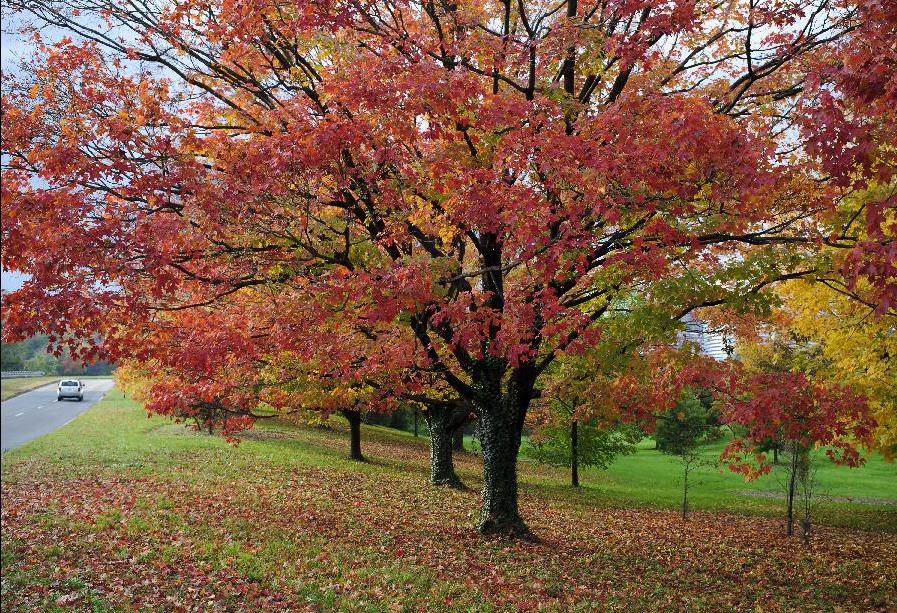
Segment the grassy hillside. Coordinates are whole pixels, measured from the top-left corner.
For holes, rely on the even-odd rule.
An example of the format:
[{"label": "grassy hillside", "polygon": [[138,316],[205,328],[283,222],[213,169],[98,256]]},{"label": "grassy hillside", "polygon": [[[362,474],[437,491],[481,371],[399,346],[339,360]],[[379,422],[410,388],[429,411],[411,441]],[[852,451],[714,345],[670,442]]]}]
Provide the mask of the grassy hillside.
[{"label": "grassy hillside", "polygon": [[780,499],[741,493],[773,488],[773,482],[746,485],[734,475],[707,470],[693,496],[699,511],[684,523],[672,509],[679,503],[676,462],[647,448],[606,471],[586,471],[584,489],[570,490],[565,472],[521,461],[521,508],[539,541],[518,543],[480,537],[471,528],[478,509],[479,463],[473,454],[460,454],[459,473],[472,489],[459,492],[429,488],[426,440],[371,426],[362,432],[367,464],[345,460],[345,432],[279,426],[250,431],[238,447],[157,418],[148,418],[141,409],[115,392],[59,431],[2,456],[3,610],[208,608],[378,611],[385,610],[651,610],[803,609],[888,610],[897,607],[897,538],[897,513],[893,467],[876,460],[856,471],[825,469],[824,480],[833,495],[863,497],[859,500],[828,502],[820,513],[822,521],[808,546],[782,535]]}]

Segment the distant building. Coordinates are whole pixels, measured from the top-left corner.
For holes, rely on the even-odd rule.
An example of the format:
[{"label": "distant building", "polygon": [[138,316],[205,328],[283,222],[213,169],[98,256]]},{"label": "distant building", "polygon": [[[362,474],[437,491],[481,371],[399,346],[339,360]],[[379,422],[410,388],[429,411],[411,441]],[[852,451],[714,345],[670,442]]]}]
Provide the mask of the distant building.
[{"label": "distant building", "polygon": [[708,324],[689,313],[681,319],[686,328],[677,334],[677,345],[681,345],[687,342],[694,343],[699,347],[701,352],[717,360],[724,360],[730,357],[729,349],[730,344],[724,335],[711,329]]}]

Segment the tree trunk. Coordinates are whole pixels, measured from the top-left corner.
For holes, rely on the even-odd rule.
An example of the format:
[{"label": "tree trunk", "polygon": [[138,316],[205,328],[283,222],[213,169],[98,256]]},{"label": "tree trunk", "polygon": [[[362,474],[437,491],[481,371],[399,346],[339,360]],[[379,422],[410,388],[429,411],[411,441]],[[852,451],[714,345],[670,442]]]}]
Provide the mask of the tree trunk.
[{"label": "tree trunk", "polygon": [[574,487],[579,487],[578,462],[578,424],[576,420],[573,420],[571,424],[571,429],[570,433],[571,441],[571,485]]},{"label": "tree trunk", "polygon": [[787,496],[787,506],[786,533],[789,537],[793,535],[793,504],[795,491],[795,487],[797,464],[797,452],[796,445],[792,444],[791,449],[791,459],[790,472]]},{"label": "tree trunk", "polygon": [[414,410],[413,429],[413,431],[414,437],[418,437],[418,427],[419,411],[416,407]]},{"label": "tree trunk", "polygon": [[777,465],[779,461],[778,456],[778,445],[776,442],[773,446],[773,462],[776,466]]},{"label": "tree trunk", "polygon": [[464,445],[464,436],[463,425],[455,429],[452,434],[452,447],[453,451],[459,451],[463,452],[465,450]]},{"label": "tree trunk", "polygon": [[688,485],[689,467],[686,465],[684,468],[683,495],[682,506],[682,519],[685,520],[687,519],[688,507],[688,502],[687,498],[688,494]]},{"label": "tree trunk", "polygon": [[493,402],[479,406],[481,440],[483,451],[483,478],[482,509],[477,529],[484,534],[502,534],[512,536],[522,536],[528,534],[529,530],[519,514],[518,507],[517,476],[517,456],[520,444],[521,428],[518,422],[519,410],[515,403],[506,398],[493,398]]},{"label": "tree trunk", "polygon": [[458,477],[453,466],[452,445],[452,437],[449,427],[449,422],[451,418],[451,408],[435,407],[429,407],[425,414],[430,434],[430,443],[431,483],[435,485],[444,485],[455,488],[463,488],[463,484]]},{"label": "tree trunk", "polygon": [[342,413],[349,423],[350,431],[350,459],[358,461],[365,461],[361,451],[360,429],[361,421],[361,412],[353,410],[344,410]]}]

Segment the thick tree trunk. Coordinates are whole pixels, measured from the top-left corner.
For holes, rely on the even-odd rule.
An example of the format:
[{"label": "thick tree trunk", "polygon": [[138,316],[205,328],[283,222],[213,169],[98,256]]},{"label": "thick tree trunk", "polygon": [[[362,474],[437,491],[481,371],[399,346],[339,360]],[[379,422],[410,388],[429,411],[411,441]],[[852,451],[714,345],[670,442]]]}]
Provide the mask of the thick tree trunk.
[{"label": "thick tree trunk", "polygon": [[529,530],[519,514],[518,507],[517,474],[517,456],[519,448],[521,431],[518,421],[518,409],[515,403],[502,399],[494,404],[480,407],[480,429],[483,452],[483,479],[482,508],[478,528],[479,532],[520,536],[528,534]]},{"label": "thick tree trunk", "polygon": [[571,429],[570,433],[571,439],[571,485],[574,487],[579,487],[578,462],[578,424],[576,420],[573,420],[571,424]]},{"label": "thick tree trunk", "polygon": [[449,426],[452,412],[451,408],[435,407],[429,407],[425,414],[430,433],[431,465],[431,483],[435,485],[444,485],[455,488],[464,488],[462,483],[455,472],[452,453],[452,436]]},{"label": "thick tree trunk", "polygon": [[361,451],[360,427],[361,425],[361,414],[359,411],[345,410],[342,413],[349,423],[350,437],[350,459],[358,461],[365,461]]},{"label": "thick tree trunk", "polygon": [[452,447],[453,451],[464,451],[464,438],[463,423],[462,426],[457,427],[452,434]]}]

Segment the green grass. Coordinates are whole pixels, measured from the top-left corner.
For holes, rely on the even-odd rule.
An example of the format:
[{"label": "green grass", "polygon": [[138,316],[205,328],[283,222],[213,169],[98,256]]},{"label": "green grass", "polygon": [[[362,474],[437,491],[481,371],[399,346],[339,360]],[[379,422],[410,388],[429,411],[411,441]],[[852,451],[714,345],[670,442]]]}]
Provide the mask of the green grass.
[{"label": "green grass", "polygon": [[[344,458],[336,450],[310,445],[297,445],[294,439],[261,438],[268,429],[263,426],[247,434],[237,447],[218,437],[195,432],[164,417],[148,416],[139,404],[127,398],[117,389],[112,389],[100,402],[64,427],[4,454],[4,476],[9,466],[22,462],[41,462],[51,469],[69,470],[73,473],[101,471],[127,472],[134,475],[194,480],[217,476],[228,477],[261,461],[283,466],[316,465],[331,467],[354,468],[359,465]],[[187,459],[192,453],[200,451],[211,454],[218,462],[193,465]],[[284,425],[280,430],[304,432],[308,431]],[[336,433],[323,433],[324,437],[336,438]]]},{"label": "green grass", "polygon": [[[329,431],[265,422],[245,435],[237,448],[217,436],[200,435],[162,417],[148,417],[138,406],[114,389],[102,402],[65,427],[4,455],[4,467],[21,460],[42,461],[66,470],[92,470],[98,467],[156,477],[184,479],[227,478],[260,462],[283,466],[318,466],[343,470],[370,472],[382,469],[377,463],[357,464],[346,459],[342,420],[334,418],[335,429]],[[654,450],[653,440],[644,440],[637,454],[620,457],[608,470],[582,469],[580,492],[569,487],[567,470],[537,465],[526,457],[526,442],[522,447],[521,488],[585,505],[678,509],[681,502],[681,466],[677,459]],[[875,530],[897,531],[897,464],[885,462],[878,454],[868,455],[864,466],[853,469],[829,463],[820,450],[817,454],[819,503],[817,512],[820,520],[828,524]],[[691,509],[775,516],[782,515],[785,468],[777,467],[773,473],[750,482],[722,467],[701,467],[692,472],[689,496]],[[383,427],[364,426],[363,447],[376,443],[398,442],[426,447],[426,438]],[[185,457],[198,450],[210,452],[217,461],[201,465],[185,462]],[[460,463],[459,472],[467,482],[480,478],[476,462]],[[704,447],[703,454],[708,463],[718,458],[725,444],[725,439]],[[403,464],[403,469],[418,472],[424,480],[427,467],[412,462]],[[468,449],[472,447],[469,437],[465,442]]]},{"label": "green grass", "polygon": [[[683,467],[677,458],[656,450],[654,441],[648,437],[639,444],[637,454],[618,457],[607,470],[580,467],[581,492],[569,487],[569,469],[539,468],[528,485],[590,504],[669,509],[679,509],[682,501]],[[815,508],[819,519],[830,524],[864,529],[897,531],[897,463],[885,461],[877,452],[864,454],[865,464],[857,469],[831,463],[820,448],[813,455],[816,471]],[[771,473],[750,481],[717,462],[729,438],[725,436],[701,448],[702,465],[689,474],[689,507],[694,510],[720,511],[769,516],[782,515],[788,468],[782,463],[774,465]],[[534,463],[529,451],[528,441],[525,436],[521,448],[521,460],[526,463]],[[465,435],[465,448],[479,454],[477,439]]]},{"label": "green grass", "polygon": [[[865,466],[853,469],[836,465],[828,461],[821,449],[813,455],[816,461],[820,514],[829,523],[872,529],[883,528],[897,530],[897,464],[885,462],[878,454],[867,455]],[[678,459],[654,450],[653,440],[645,439],[636,454],[621,457],[607,470],[587,469],[580,474],[586,489],[595,490],[615,504],[669,508],[679,508],[682,496],[682,466]],[[701,466],[690,475],[689,503],[692,508],[769,515],[780,514],[784,504],[785,466],[775,466],[772,473],[749,482],[723,466]],[[702,447],[703,460],[711,465],[717,460],[726,444],[725,439]]]}]

